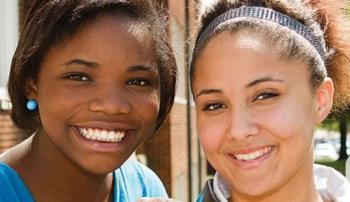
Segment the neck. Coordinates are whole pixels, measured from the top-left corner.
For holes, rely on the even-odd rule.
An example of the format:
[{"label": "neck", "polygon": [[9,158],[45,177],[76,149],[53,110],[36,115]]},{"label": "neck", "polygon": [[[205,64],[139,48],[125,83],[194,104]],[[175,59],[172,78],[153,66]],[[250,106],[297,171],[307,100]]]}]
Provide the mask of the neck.
[{"label": "neck", "polygon": [[287,201],[310,202],[322,202],[321,196],[317,191],[314,181],[313,170],[312,155],[308,155],[310,156],[304,163],[304,164],[295,175],[291,176],[291,177],[286,183],[279,186],[276,189],[262,195],[256,196],[252,196],[233,191],[232,190],[231,195],[230,202],[264,202]]},{"label": "neck", "polygon": [[[21,165],[18,166],[18,171],[33,195],[36,201],[109,201],[112,195],[112,174],[98,175],[90,173],[84,170],[65,157],[51,141],[43,134],[36,134],[35,136],[27,141],[28,146],[21,160]],[[47,146],[49,143],[51,146]]]}]

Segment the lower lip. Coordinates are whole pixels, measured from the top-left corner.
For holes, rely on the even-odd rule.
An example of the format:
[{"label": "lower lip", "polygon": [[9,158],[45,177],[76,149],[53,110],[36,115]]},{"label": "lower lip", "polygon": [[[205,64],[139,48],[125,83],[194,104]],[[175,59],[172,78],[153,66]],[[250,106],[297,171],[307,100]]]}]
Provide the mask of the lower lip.
[{"label": "lower lip", "polygon": [[104,142],[92,140],[86,138],[81,135],[80,134],[77,127],[73,127],[73,130],[76,135],[74,135],[78,138],[78,142],[91,150],[99,152],[115,152],[121,150],[131,141],[131,137],[133,132],[127,132],[127,133],[121,141],[117,142]]},{"label": "lower lip", "polygon": [[229,155],[231,159],[232,159],[234,164],[238,166],[240,168],[246,170],[252,170],[258,167],[264,162],[271,156],[275,149],[275,147],[272,147],[270,151],[267,153],[263,155],[256,159],[249,161],[245,161],[236,159],[233,155]]}]

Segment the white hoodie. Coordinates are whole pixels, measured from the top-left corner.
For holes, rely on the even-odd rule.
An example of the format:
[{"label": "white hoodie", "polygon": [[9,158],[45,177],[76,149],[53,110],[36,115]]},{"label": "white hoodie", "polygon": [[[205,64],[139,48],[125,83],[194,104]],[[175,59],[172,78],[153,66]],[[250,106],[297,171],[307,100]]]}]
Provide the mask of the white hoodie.
[{"label": "white hoodie", "polygon": [[[350,202],[350,185],[346,178],[340,173],[333,168],[321,165],[314,164],[314,178],[316,186],[317,191],[321,194],[321,196],[324,201],[341,202]],[[222,178],[217,172],[214,177],[213,184],[213,188],[216,198],[221,202],[227,202],[230,195],[230,190],[229,186],[223,177]]]}]

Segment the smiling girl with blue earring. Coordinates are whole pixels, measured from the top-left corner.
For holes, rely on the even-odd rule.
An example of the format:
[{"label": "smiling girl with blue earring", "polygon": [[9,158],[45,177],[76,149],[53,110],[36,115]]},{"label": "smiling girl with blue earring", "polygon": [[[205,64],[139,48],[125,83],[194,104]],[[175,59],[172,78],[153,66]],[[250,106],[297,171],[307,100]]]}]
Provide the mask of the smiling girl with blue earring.
[{"label": "smiling girl with blue earring", "polygon": [[133,0],[129,1],[113,0],[78,1],[64,0],[48,0],[35,2],[25,21],[17,49],[12,62],[8,88],[13,107],[11,114],[13,122],[22,129],[32,135],[23,142],[0,155],[0,201],[97,201],[128,201],[133,202],[142,197],[167,197],[164,187],[156,175],[148,168],[129,158],[139,144],[157,131],[170,110],[174,98],[176,74],[175,61],[167,37],[165,16],[153,1]]}]

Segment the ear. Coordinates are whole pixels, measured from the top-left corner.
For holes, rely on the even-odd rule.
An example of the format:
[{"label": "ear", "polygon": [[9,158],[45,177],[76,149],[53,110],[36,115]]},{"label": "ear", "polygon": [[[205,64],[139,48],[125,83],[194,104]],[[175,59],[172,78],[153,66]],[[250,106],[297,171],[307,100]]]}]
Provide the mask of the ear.
[{"label": "ear", "polygon": [[27,99],[32,99],[37,100],[37,86],[35,82],[34,83],[33,79],[29,79],[26,81],[25,88],[25,92]]},{"label": "ear", "polygon": [[333,81],[328,77],[327,76],[324,80],[316,90],[315,94],[316,98],[316,123],[319,124],[327,117],[331,110],[333,102],[333,98],[334,90]]}]

